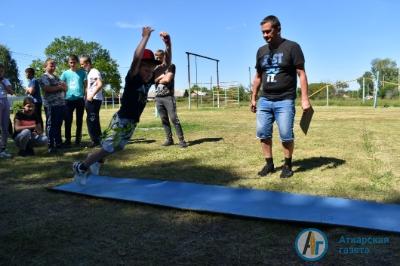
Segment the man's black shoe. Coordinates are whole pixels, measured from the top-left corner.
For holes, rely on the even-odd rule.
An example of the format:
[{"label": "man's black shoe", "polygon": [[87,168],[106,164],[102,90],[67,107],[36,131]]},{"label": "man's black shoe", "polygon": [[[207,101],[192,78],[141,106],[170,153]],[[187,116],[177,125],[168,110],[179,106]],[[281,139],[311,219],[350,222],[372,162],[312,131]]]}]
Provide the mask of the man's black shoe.
[{"label": "man's black shoe", "polygon": [[265,165],[258,173],[259,176],[265,176],[271,173],[274,173],[275,171],[274,165],[273,164],[271,165],[265,164]]},{"label": "man's black shoe", "polygon": [[281,175],[280,173],[280,178],[288,178],[294,175],[292,174],[294,173],[287,165],[283,165],[282,168]]},{"label": "man's black shoe", "polygon": [[174,144],[173,140],[172,139],[168,139],[161,145],[164,146],[169,146]]}]

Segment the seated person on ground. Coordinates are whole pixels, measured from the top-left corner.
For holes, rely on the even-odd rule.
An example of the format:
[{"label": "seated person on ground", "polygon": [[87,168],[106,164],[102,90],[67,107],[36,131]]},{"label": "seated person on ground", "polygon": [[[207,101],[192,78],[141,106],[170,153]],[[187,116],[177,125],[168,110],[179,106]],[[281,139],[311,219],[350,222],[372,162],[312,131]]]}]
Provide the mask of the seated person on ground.
[{"label": "seated person on ground", "polygon": [[17,112],[14,119],[14,133],[13,137],[16,145],[19,149],[18,155],[25,156],[34,155],[33,147],[35,146],[46,145],[48,140],[46,136],[43,134],[43,130],[41,126],[40,121],[35,113],[35,107],[34,102],[32,97],[26,97],[23,102],[23,109]]}]

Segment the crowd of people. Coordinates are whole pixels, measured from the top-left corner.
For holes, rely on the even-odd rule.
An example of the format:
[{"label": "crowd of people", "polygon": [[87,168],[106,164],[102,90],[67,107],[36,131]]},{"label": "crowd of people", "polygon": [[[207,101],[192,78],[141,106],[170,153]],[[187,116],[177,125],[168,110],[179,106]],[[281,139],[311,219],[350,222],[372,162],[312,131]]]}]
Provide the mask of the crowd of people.
[{"label": "crowd of people", "polygon": [[[76,181],[84,185],[89,173],[98,174],[105,157],[124,148],[133,134],[147,102],[148,91],[153,84],[156,89],[156,104],[166,136],[163,146],[174,145],[170,121],[174,125],[179,141],[179,146],[183,148],[187,147],[182,128],[177,115],[174,94],[175,65],[171,63],[172,54],[171,39],[168,33],[161,31],[160,36],[165,45],[165,50],[157,50],[155,54],[145,46],[154,30],[150,27],[143,27],[141,39],[135,50],[130,68],[125,78],[125,85],[119,110],[114,114],[106,130],[101,134],[99,114],[103,98],[102,90],[103,84],[102,77],[99,71],[92,67],[91,59],[87,56],[78,57],[74,55],[69,56],[68,61],[69,69],[63,72],[60,77],[55,76],[56,62],[52,59],[47,59],[44,64],[45,72],[38,80],[34,78],[34,68],[25,69],[29,84],[25,91],[29,96],[23,101],[23,109],[16,113],[14,121],[14,140],[19,149],[19,155],[24,156],[34,155],[32,146],[48,144],[48,153],[55,153],[58,149],[69,148],[71,144],[71,129],[74,111],[76,116],[75,145],[80,145],[82,137],[82,129],[84,109],[87,113],[87,125],[92,147],[100,148],[88,154],[86,160],[74,162],[72,167]],[[295,111],[295,102],[298,76],[300,81],[302,109],[307,112],[311,107],[308,97],[307,77],[304,66],[304,56],[300,47],[297,43],[281,37],[281,24],[276,16],[267,16],[260,23],[263,36],[267,44],[259,48],[256,59],[256,74],[253,81],[250,110],[256,114],[256,135],[261,143],[261,149],[265,158],[265,165],[257,174],[261,176],[266,176],[275,171],[272,153],[272,123],[277,122],[285,160],[280,177],[287,178],[293,175],[292,166],[292,156],[294,148],[294,137],[293,130]],[[6,158],[11,156],[6,150],[8,131],[9,106],[6,96],[14,93],[10,83],[4,76],[4,66],[0,64],[0,114],[2,134],[0,146],[0,157]],[[41,118],[42,104],[41,89],[43,94],[43,104],[46,116],[46,130],[43,130],[43,122]],[[61,128],[64,121],[65,127],[64,142],[62,142]]]}]

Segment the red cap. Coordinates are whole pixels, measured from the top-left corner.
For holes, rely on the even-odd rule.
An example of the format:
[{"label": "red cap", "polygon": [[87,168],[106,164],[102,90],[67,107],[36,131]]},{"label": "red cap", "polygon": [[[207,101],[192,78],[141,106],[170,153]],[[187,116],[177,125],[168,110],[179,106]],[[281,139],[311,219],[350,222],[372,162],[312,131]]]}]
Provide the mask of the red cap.
[{"label": "red cap", "polygon": [[153,52],[149,49],[145,49],[143,54],[142,61],[147,61],[156,63],[159,62],[155,60],[155,57]]}]

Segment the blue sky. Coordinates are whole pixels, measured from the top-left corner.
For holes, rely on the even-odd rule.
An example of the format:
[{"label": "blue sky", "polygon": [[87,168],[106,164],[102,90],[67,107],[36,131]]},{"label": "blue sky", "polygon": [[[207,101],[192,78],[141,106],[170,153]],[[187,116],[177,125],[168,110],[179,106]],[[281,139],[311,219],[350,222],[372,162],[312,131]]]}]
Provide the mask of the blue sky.
[{"label": "blue sky", "polygon": [[[266,15],[274,14],[281,19],[283,37],[298,42],[302,47],[306,60],[306,70],[310,82],[351,80],[360,76],[371,67],[371,60],[375,58],[391,58],[400,64],[400,21],[399,17],[400,1],[394,0],[335,0],[331,1],[303,0],[262,1],[258,0],[239,1],[217,0],[188,1],[180,0],[162,0],[142,1],[132,0],[96,1],[92,0],[84,1],[71,0],[66,2],[48,1],[43,0],[31,1],[1,0],[2,12],[0,19],[0,43],[5,45],[11,50],[21,73],[30,64],[34,56],[44,58],[44,50],[56,37],[67,36],[78,37],[86,41],[95,41],[110,51],[112,57],[117,60],[123,78],[131,61],[133,52],[141,37],[141,26],[149,25],[156,29],[147,47],[153,49],[163,48],[158,32],[167,31],[171,34],[173,43],[173,61],[177,66],[176,89],[188,88],[186,51],[205,55],[220,60],[220,81],[236,81],[246,86],[249,84],[249,66],[253,76],[256,50],[265,43],[261,35],[259,23]],[[197,82],[216,81],[215,63],[197,58]],[[195,83],[195,70],[191,74]],[[192,57],[191,64],[194,68],[195,62]]]}]

